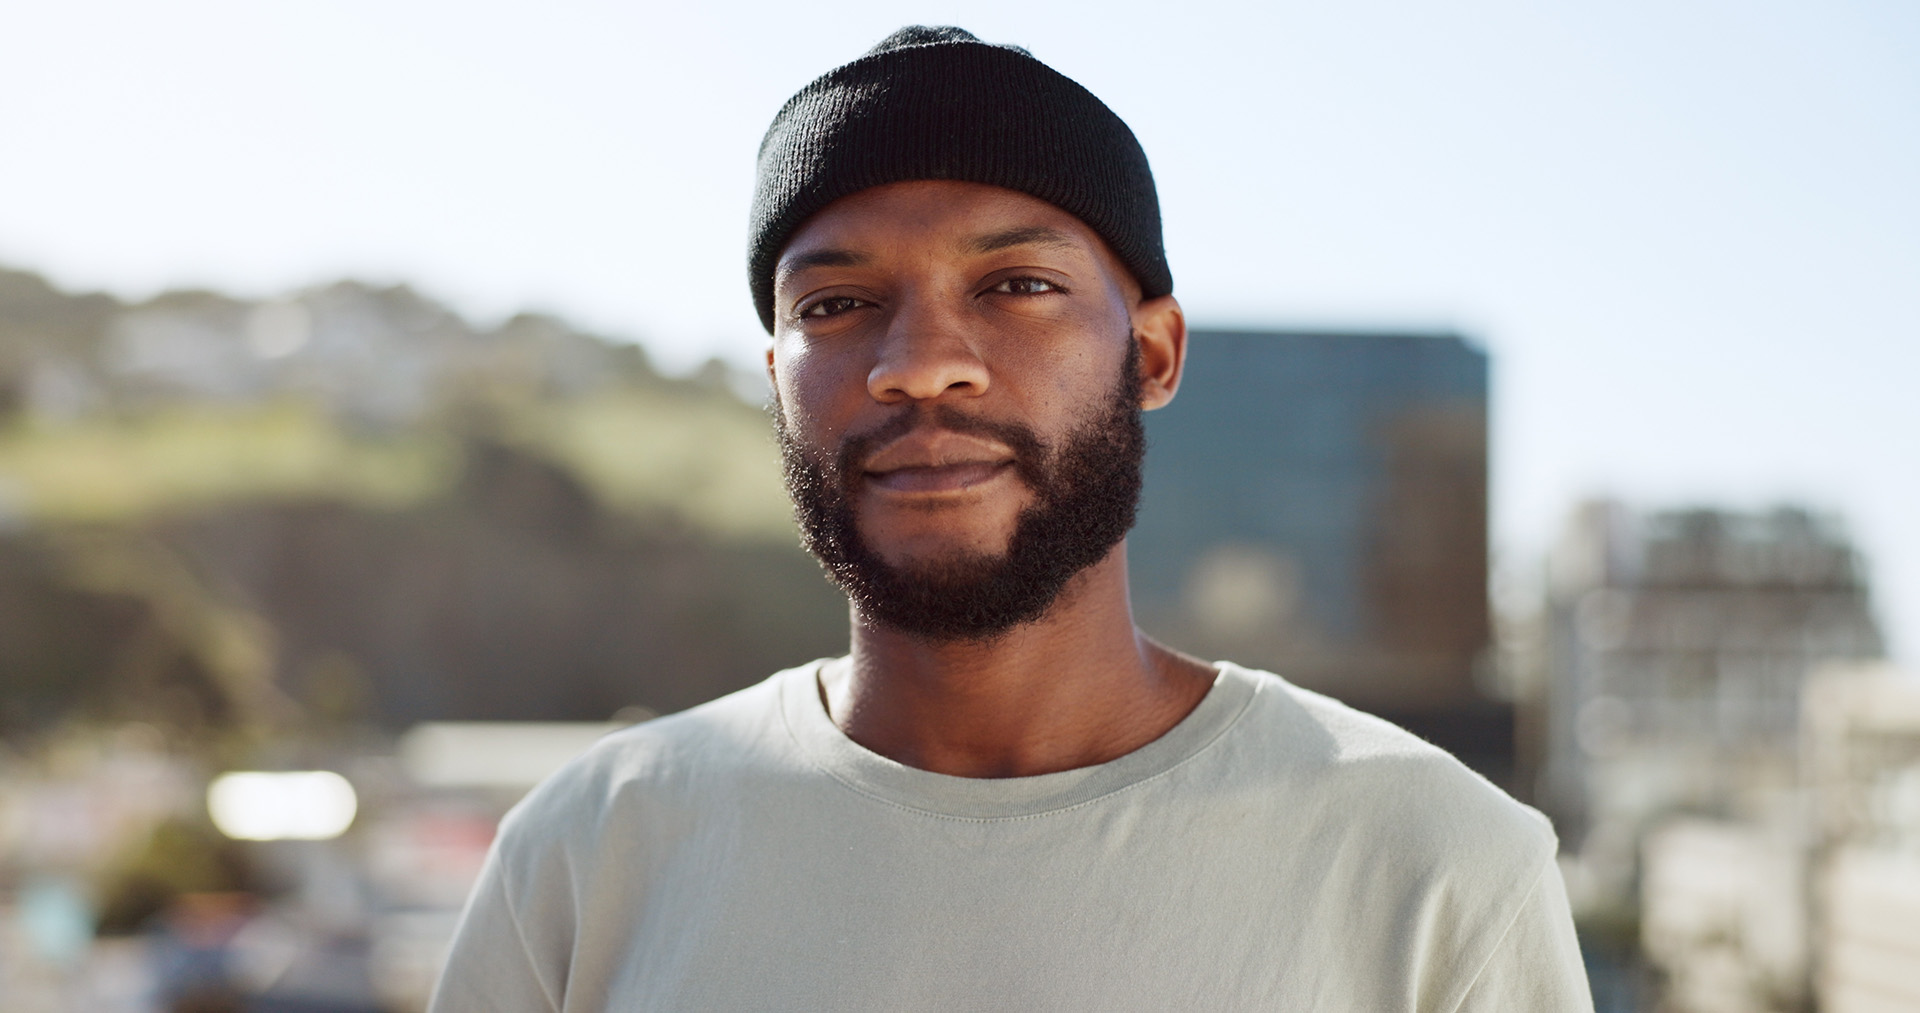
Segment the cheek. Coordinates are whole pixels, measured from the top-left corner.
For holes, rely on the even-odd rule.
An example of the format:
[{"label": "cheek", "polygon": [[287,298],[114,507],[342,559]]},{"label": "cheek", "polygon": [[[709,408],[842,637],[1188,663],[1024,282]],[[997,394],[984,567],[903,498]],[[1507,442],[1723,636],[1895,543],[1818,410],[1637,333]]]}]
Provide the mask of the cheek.
[{"label": "cheek", "polygon": [[1078,330],[1073,340],[1038,340],[1021,343],[1004,351],[1001,363],[1005,376],[1019,376],[1020,382],[1012,385],[1037,422],[1080,418],[1091,404],[1105,402],[1126,359],[1131,336],[1124,321],[1116,325],[1103,319],[1106,331],[1091,326]]},{"label": "cheek", "polygon": [[1085,394],[1085,381],[1098,377],[1105,391],[1128,354],[1128,348],[1133,342],[1132,323],[1124,301],[1117,291],[1108,291],[1107,297],[1077,305],[1068,333],[1074,335],[1070,340],[1034,341],[1026,349],[1033,357],[1033,368],[1046,371],[1055,379],[1051,386],[1057,395],[1077,398]]},{"label": "cheek", "polygon": [[851,389],[856,395],[865,389],[861,380],[844,355],[837,357],[799,341],[776,342],[774,358],[775,382],[781,405],[791,428],[815,438],[832,435],[845,426],[841,416],[845,411]]}]

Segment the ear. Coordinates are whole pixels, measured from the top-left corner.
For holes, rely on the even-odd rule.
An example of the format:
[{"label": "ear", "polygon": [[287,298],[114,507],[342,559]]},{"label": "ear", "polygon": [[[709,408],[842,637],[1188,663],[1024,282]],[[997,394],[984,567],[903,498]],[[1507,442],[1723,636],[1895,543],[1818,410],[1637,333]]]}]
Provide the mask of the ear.
[{"label": "ear", "polygon": [[777,391],[777,378],[775,370],[775,355],[773,346],[770,341],[765,352],[766,369],[769,389]]},{"label": "ear", "polygon": [[1182,374],[1187,346],[1187,332],[1183,310],[1172,295],[1141,301],[1134,310],[1132,322],[1134,337],[1141,347],[1140,370],[1141,406],[1145,411],[1164,407],[1175,396]]}]

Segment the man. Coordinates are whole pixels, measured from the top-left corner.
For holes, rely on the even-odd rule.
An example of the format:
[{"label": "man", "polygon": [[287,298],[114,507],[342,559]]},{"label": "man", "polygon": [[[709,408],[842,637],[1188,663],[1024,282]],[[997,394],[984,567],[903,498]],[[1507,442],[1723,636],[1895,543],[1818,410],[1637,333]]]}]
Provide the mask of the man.
[{"label": "man", "polygon": [[437,1010],[1061,1009],[1556,1010],[1590,1008],[1547,824],[1442,753],[1391,726],[1263,673],[1189,658],[1147,639],[1130,619],[1124,545],[1141,482],[1141,413],[1174,397],[1186,349],[1147,162],[1131,132],[1092,95],[1017,48],[986,45],[959,29],[908,28],[805,88],[778,115],[762,147],[749,253],[752,293],[769,332],[775,423],[804,540],[851,599],[851,654],[803,666],[716,702],[610,736],[529,796],[508,818],[463,920],[436,1001]]}]

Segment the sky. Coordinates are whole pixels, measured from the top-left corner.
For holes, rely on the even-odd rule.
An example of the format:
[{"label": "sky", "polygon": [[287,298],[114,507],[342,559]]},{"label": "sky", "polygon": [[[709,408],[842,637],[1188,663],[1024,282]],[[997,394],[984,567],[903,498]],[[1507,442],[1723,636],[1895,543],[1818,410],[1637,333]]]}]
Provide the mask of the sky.
[{"label": "sky", "polygon": [[1455,329],[1489,351],[1494,366],[1493,515],[1496,568],[1523,587],[1576,501],[1607,494],[1642,508],[1800,504],[1839,516],[1869,560],[1880,617],[1901,660],[1920,661],[1920,5],[1894,0],[1547,3],[1501,0],[1039,5],[1028,3],[667,4],[177,0],[167,4],[65,0],[0,11],[0,264],[42,271],[63,286],[138,297],[185,284],[261,296],[344,277],[408,283],[482,321],[534,308],[645,346],[663,366],[685,370],[714,355],[752,366],[765,345],[744,284],[745,224],[756,146],[775,110],[797,88],[906,23],[961,24],[989,41],[1019,43],[1103,98],[1141,138],[1157,177],[1177,293],[1195,325]]}]

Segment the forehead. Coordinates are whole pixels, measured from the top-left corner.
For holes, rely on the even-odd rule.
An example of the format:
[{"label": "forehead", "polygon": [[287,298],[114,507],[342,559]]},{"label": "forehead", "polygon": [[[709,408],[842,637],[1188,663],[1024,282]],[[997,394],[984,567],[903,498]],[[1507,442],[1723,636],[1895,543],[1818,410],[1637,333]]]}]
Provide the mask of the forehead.
[{"label": "forehead", "polygon": [[1118,271],[1118,264],[1100,237],[1076,217],[1053,205],[1018,191],[972,182],[929,180],[885,184],[838,199],[804,222],[781,251],[776,272],[776,280],[808,267],[847,262],[853,257],[882,255],[896,247],[932,248],[959,254],[983,254],[1014,246],[1042,246],[1092,257]]}]

